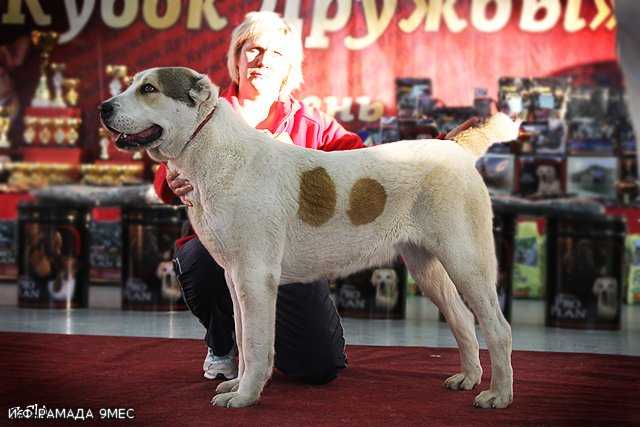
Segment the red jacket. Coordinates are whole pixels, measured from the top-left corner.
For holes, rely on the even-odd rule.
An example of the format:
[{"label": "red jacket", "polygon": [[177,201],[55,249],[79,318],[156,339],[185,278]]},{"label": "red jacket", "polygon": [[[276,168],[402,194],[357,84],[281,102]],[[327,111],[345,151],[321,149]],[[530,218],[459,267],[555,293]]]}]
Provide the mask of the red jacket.
[{"label": "red jacket", "polygon": [[[303,147],[325,151],[336,151],[363,148],[364,144],[357,135],[346,130],[334,119],[317,109],[308,107],[291,97],[285,102],[281,101],[280,116],[274,122],[273,128],[267,129],[275,135],[285,132],[289,134],[294,144]],[[175,201],[175,196],[166,181],[167,167],[165,163],[161,163],[155,175],[154,182],[154,188],[160,199],[169,204]],[[239,106],[237,95],[237,87],[233,85],[221,93],[221,98],[226,99],[237,112]],[[195,236],[191,235],[176,241],[178,247]]]}]

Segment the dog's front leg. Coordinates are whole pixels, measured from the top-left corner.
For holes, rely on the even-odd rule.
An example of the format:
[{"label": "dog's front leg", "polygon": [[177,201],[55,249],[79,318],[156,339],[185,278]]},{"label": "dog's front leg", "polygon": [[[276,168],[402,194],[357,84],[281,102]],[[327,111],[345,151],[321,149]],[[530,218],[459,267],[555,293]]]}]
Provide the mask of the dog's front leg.
[{"label": "dog's front leg", "polygon": [[237,339],[239,343],[240,359],[242,366],[237,390],[216,395],[211,402],[217,406],[236,407],[244,407],[254,404],[258,399],[266,382],[272,373],[274,354],[275,324],[276,297],[280,274],[266,268],[259,268],[254,264],[233,275],[233,281],[236,292],[237,302],[234,315],[237,324],[240,320],[240,330]]},{"label": "dog's front leg", "polygon": [[235,330],[235,339],[238,352],[238,375],[236,378],[220,383],[216,389],[216,393],[225,393],[239,390],[238,389],[240,380],[242,377],[244,370],[244,361],[242,341],[242,319],[241,319],[236,287],[233,281],[232,275],[227,271],[225,271],[225,278],[231,297],[233,306]]}]

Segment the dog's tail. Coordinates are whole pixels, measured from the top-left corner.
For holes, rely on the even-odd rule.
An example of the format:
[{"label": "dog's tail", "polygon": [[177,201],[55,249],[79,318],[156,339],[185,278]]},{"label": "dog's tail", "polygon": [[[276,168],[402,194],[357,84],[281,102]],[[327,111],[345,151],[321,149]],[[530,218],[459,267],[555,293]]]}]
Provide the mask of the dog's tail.
[{"label": "dog's tail", "polygon": [[479,157],[485,153],[491,145],[495,143],[511,141],[517,139],[521,122],[520,120],[514,121],[503,113],[499,112],[494,115],[485,123],[478,127],[470,128],[453,137],[456,142],[474,154]]}]

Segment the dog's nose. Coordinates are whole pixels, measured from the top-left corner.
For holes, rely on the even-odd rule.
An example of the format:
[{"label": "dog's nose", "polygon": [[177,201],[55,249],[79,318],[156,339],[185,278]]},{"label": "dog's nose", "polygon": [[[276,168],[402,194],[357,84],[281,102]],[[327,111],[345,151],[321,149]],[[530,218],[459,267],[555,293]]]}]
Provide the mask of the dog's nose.
[{"label": "dog's nose", "polygon": [[99,109],[102,119],[105,120],[109,118],[113,115],[114,109],[113,105],[109,102],[104,102],[100,105]]}]

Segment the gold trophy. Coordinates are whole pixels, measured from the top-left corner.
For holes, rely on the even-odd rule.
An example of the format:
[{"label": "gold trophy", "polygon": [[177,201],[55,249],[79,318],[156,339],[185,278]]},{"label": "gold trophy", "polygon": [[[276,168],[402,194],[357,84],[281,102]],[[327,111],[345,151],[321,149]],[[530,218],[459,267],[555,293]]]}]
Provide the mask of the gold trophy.
[{"label": "gold trophy", "polygon": [[107,160],[110,158],[108,149],[110,144],[109,133],[105,128],[101,127],[98,129],[99,135],[99,141],[100,151],[99,158],[102,160]]},{"label": "gold trophy", "polygon": [[78,117],[69,117],[71,118],[66,118],[66,122],[69,129],[68,129],[66,137],[67,137],[67,141],[69,145],[75,145],[79,138],[79,133],[78,131],[82,122],[82,119]]},{"label": "gold trophy", "polygon": [[67,78],[69,79],[64,79],[63,84],[67,90],[66,95],[66,100],[69,106],[74,107],[77,105],[79,95],[77,91],[80,81],[76,78]]},{"label": "gold trophy", "polygon": [[111,96],[115,96],[121,93],[125,87],[130,83],[130,78],[127,73],[128,73],[128,69],[126,65],[113,65],[111,64],[106,66],[106,73],[109,77],[113,77],[109,85],[109,89]]},{"label": "gold trophy", "polygon": [[24,121],[26,128],[23,134],[24,141],[28,144],[32,144],[35,140],[36,136],[36,127],[38,123],[38,118],[31,116],[25,116]]},{"label": "gold trophy", "polygon": [[65,141],[66,137],[66,134],[64,130],[65,120],[63,117],[57,117],[53,119],[54,128],[54,132],[53,139],[58,145],[62,145]]},{"label": "gold trophy", "polygon": [[11,120],[9,110],[5,107],[0,107],[0,149],[10,148],[10,142],[8,139],[7,135],[9,131],[11,124]]},{"label": "gold trophy", "polygon": [[51,106],[51,95],[48,84],[47,73],[51,52],[57,43],[59,37],[59,33],[51,31],[49,32],[33,31],[31,35],[32,41],[35,46],[41,50],[41,73],[39,81],[32,104],[35,107],[47,107]]},{"label": "gold trophy", "polygon": [[51,141],[53,134],[49,126],[53,123],[53,119],[48,117],[39,117],[36,122],[39,124],[40,130],[38,134],[38,138],[40,143],[46,145]]}]

